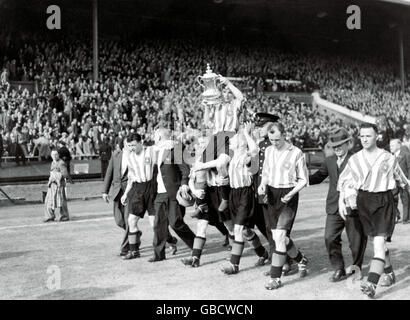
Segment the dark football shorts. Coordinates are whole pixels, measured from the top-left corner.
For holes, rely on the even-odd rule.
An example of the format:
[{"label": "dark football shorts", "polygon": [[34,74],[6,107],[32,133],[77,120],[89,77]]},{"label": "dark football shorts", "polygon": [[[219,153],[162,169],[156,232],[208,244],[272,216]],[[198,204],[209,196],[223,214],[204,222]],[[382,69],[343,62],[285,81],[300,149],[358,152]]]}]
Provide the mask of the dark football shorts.
[{"label": "dark football shorts", "polygon": [[292,199],[287,203],[283,203],[281,199],[294,188],[274,188],[270,186],[267,186],[268,213],[267,216],[268,219],[267,224],[272,229],[280,229],[290,231],[292,228],[296,215],[298,206],[298,202],[299,194],[294,195]]},{"label": "dark football shorts", "polygon": [[254,190],[252,185],[248,187],[236,188],[231,188],[229,200],[229,208],[232,220],[234,224],[239,225],[247,226],[251,223],[253,211],[253,206],[255,198]]},{"label": "dark football shorts", "polygon": [[132,214],[142,218],[144,217],[146,211],[148,211],[148,215],[155,215],[154,207],[153,205],[154,195],[153,184],[153,180],[141,183],[134,182],[131,189],[128,194],[127,200],[128,202],[126,208],[129,214]]},{"label": "dark football shorts", "polygon": [[358,215],[363,227],[364,233],[368,236],[374,237],[375,236],[384,236],[389,243],[394,230],[395,224],[394,197],[392,191],[380,192],[377,193],[359,190],[357,198]]},{"label": "dark football shorts", "polygon": [[210,224],[213,225],[218,222],[224,222],[230,220],[230,216],[229,209],[224,210],[223,212],[219,212],[218,209],[222,199],[220,192],[218,192],[218,187],[212,186],[206,188],[205,202],[208,204],[208,213],[199,212],[198,219],[208,220]]}]

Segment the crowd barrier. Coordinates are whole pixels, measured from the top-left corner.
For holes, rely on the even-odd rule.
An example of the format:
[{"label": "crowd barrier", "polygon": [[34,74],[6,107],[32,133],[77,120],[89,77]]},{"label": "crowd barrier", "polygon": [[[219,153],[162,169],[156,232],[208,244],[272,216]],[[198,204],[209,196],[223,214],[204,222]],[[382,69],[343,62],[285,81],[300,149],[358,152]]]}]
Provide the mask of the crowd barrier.
[{"label": "crowd barrier", "polygon": [[[25,165],[19,164],[19,165],[14,161],[14,157],[3,157],[2,160],[8,160],[1,163],[0,172],[0,184],[4,185],[10,183],[29,183],[47,181],[49,177],[49,173],[51,162],[49,161],[39,161],[38,157],[28,157]],[[71,176],[75,179],[93,179],[101,177],[101,162],[98,156],[94,155],[90,155],[88,156],[74,156],[71,162],[70,167]],[[316,169],[319,167],[325,156],[323,150],[316,148],[312,148],[303,150],[306,156],[306,160],[308,165],[309,171]]]},{"label": "crowd barrier", "polygon": [[366,115],[361,114],[361,113],[336,104],[321,98],[318,92],[314,92],[312,95],[312,104],[315,108],[316,105],[321,113],[329,115],[334,114],[337,118],[341,118],[347,123],[352,123],[356,124],[364,122],[376,124],[377,118],[372,116]]},{"label": "crowd barrier", "polygon": [[[49,176],[51,161],[42,161],[37,157],[28,157],[24,165],[20,162],[19,164],[14,161],[15,157],[6,157],[7,162],[2,162],[0,169],[0,184],[16,183],[35,182],[48,181]],[[93,179],[101,177],[101,162],[98,155],[89,155],[87,156],[74,156],[70,163],[70,172],[73,179]]]}]

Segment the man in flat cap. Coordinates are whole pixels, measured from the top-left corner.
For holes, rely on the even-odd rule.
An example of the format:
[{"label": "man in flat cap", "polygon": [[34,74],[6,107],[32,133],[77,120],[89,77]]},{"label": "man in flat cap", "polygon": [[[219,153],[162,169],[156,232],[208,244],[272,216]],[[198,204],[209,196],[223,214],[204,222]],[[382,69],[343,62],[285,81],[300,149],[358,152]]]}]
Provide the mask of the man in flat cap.
[{"label": "man in flat cap", "polygon": [[325,230],[325,242],[331,264],[335,271],[329,281],[336,282],[346,279],[346,274],[344,261],[342,253],[342,242],[341,235],[345,227],[353,260],[353,265],[360,269],[362,264],[368,238],[364,235],[363,228],[358,216],[357,210],[351,210],[345,219],[339,213],[339,194],[337,187],[339,176],[346,166],[349,159],[353,154],[349,149],[350,135],[344,128],[339,128],[330,134],[328,145],[334,150],[334,155],[326,157],[319,170],[314,174],[309,176],[309,184],[319,184],[329,176],[329,188],[326,203],[326,210],[327,216]]}]

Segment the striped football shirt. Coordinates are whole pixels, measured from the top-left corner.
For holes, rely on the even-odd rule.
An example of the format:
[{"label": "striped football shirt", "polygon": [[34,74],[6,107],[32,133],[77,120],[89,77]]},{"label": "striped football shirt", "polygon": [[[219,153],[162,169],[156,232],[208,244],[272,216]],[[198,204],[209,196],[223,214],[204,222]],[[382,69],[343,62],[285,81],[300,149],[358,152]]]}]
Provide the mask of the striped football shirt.
[{"label": "striped football shirt", "polygon": [[383,149],[379,149],[379,154],[373,164],[369,163],[365,155],[364,150],[359,151],[350,158],[345,169],[344,169],[339,178],[338,186],[338,190],[347,191],[352,189],[355,190],[362,190],[370,192],[384,192],[388,190],[393,190],[396,186],[396,181],[402,187],[407,186],[409,182],[402,171],[396,157],[390,153]]},{"label": "striped football shirt", "polygon": [[207,175],[207,182],[208,186],[213,187],[217,186],[216,179],[218,174],[216,170],[208,170]]},{"label": "striped football shirt", "polygon": [[214,113],[214,127],[213,134],[218,134],[216,133],[226,131],[229,132],[236,132],[239,127],[239,122],[238,115],[241,104],[241,100],[235,99],[228,103],[222,103],[215,106]]},{"label": "striped football shirt", "polygon": [[231,188],[240,188],[247,187],[252,185],[252,178],[253,176],[247,162],[249,159],[250,155],[247,153],[238,154],[238,152],[235,152],[229,164],[229,170],[228,168],[230,184]]},{"label": "striped football shirt", "polygon": [[301,180],[305,181],[308,186],[308,170],[303,152],[298,148],[286,142],[286,146],[281,150],[275,150],[272,145],[266,148],[262,172],[262,183],[275,188],[293,188]]},{"label": "striped football shirt", "polygon": [[153,177],[153,170],[155,162],[155,153],[154,148],[150,146],[151,147],[144,147],[140,154],[136,154],[135,152],[131,152],[127,158],[128,164],[128,178],[133,182],[140,183],[150,181]]}]

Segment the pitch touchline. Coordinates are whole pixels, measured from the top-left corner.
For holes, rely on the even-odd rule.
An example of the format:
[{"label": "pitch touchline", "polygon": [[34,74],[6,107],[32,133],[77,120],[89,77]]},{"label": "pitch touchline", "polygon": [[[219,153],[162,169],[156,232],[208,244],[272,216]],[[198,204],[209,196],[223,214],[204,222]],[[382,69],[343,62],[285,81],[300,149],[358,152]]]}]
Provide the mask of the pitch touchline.
[{"label": "pitch touchline", "polygon": [[[59,225],[61,224],[57,222],[54,223],[46,223],[27,225],[10,226],[4,227],[0,227],[0,230],[5,230],[16,229],[32,227],[45,227]],[[95,222],[100,221],[112,220],[114,218],[112,217],[106,217],[102,218],[89,219],[77,220],[73,220],[62,224],[66,225],[64,224],[70,225],[76,223],[83,223],[91,221]],[[321,199],[312,199],[300,200],[299,203],[314,202],[320,201],[324,201],[327,199],[323,198],[319,198]],[[100,213],[107,214],[112,213],[112,211],[104,211]],[[83,213],[83,214],[87,214],[91,212],[85,212],[87,213]]]},{"label": "pitch touchline", "polygon": [[312,202],[322,201],[326,201],[326,198],[322,198],[318,199],[312,199],[300,200],[299,203]]},{"label": "pitch touchline", "polygon": [[[4,230],[15,229],[30,227],[44,227],[60,225],[61,223],[61,222],[50,222],[52,223],[47,223],[23,225],[14,226],[0,227],[0,230]],[[114,218],[112,217],[105,217],[101,218],[90,219],[76,220],[72,220],[68,222],[62,222],[65,226],[65,224],[70,225],[76,223],[80,223],[92,221],[99,221],[110,220]],[[106,212],[101,212],[104,213],[112,213],[112,211],[108,211]]]}]

